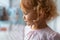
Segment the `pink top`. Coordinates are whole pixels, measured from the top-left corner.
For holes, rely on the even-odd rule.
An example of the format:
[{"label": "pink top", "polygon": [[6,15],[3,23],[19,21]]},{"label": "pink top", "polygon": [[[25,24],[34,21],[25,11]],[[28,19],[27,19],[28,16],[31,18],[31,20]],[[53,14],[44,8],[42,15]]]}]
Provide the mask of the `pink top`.
[{"label": "pink top", "polygon": [[25,36],[24,40],[60,40],[60,34],[59,34],[51,29],[51,28],[48,27],[43,29],[37,30],[32,30],[28,27],[26,27],[25,30]]}]

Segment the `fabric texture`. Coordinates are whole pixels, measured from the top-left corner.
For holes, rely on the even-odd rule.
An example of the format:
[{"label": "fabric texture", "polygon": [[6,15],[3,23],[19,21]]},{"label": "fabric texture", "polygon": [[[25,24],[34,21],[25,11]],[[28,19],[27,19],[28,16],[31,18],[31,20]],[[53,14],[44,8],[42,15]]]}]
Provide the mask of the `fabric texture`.
[{"label": "fabric texture", "polygon": [[30,26],[26,26],[25,31],[25,35],[24,40],[60,40],[60,34],[54,31],[50,28],[48,27],[43,29],[37,30],[30,30],[32,29],[28,27]]}]

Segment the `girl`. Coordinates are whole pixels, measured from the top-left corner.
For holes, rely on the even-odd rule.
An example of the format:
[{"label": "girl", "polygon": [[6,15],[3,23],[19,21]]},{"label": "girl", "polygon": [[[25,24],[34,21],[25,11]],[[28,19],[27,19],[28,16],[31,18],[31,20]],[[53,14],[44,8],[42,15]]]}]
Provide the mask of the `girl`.
[{"label": "girl", "polygon": [[[58,33],[54,31],[50,28],[49,27],[47,24],[47,22],[53,18],[55,18],[57,15],[56,7],[54,2],[52,1],[54,0],[21,0],[21,5],[20,3],[21,8],[24,13],[23,12],[24,20],[28,26],[29,28],[30,26],[30,31],[26,34],[24,40],[60,40],[60,34],[58,34]],[[29,29],[28,28],[28,30],[29,30]]]}]

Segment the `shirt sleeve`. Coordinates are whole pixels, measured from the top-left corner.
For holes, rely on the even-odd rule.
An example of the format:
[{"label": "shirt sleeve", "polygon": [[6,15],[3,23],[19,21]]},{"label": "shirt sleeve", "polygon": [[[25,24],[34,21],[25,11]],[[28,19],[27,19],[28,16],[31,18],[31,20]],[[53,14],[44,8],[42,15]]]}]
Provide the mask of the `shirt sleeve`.
[{"label": "shirt sleeve", "polygon": [[55,33],[51,35],[49,39],[50,40],[60,40],[60,34],[59,33]]},{"label": "shirt sleeve", "polygon": [[54,40],[60,40],[60,34],[57,33],[54,37]]}]

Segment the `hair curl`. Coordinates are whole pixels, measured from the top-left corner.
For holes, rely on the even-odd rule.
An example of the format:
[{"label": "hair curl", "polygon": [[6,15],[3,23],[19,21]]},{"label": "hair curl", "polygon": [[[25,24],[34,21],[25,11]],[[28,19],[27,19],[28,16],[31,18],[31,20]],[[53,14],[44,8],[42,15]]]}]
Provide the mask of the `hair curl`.
[{"label": "hair curl", "polygon": [[37,21],[38,20],[39,21],[38,19],[40,19],[40,15],[44,13],[45,20],[48,21],[52,19],[50,18],[55,18],[58,14],[57,13],[57,9],[54,1],[52,0],[21,0],[21,2],[20,7],[26,11],[27,12],[28,11],[32,12],[36,12],[37,14],[37,19],[35,21]]}]

